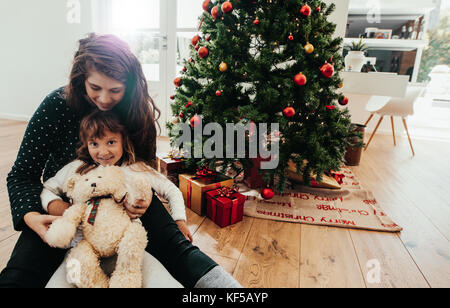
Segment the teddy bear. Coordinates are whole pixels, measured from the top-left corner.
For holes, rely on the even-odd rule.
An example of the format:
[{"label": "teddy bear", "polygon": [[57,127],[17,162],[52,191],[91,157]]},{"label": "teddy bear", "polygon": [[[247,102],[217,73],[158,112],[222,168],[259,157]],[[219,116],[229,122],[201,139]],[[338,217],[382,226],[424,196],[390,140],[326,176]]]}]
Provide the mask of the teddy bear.
[{"label": "teddy bear", "polygon": [[[88,288],[142,287],[142,263],[147,242],[147,233],[140,222],[130,219],[126,212],[122,203],[126,196],[128,202],[132,204],[137,200],[143,200],[149,205],[153,195],[151,186],[145,178],[137,176],[130,181],[133,185],[127,185],[125,181],[125,175],[120,167],[113,166],[104,167],[100,166],[83,175],[75,174],[66,183],[65,192],[72,204],[64,213],[62,217],[57,219],[51,224],[45,237],[48,244],[53,247],[64,248],[69,247],[79,224],[83,232],[84,239],[69,251],[66,264],[79,264],[79,279],[74,282],[77,287]],[[105,258],[117,255],[116,267],[109,278],[100,267],[100,258]],[[68,274],[70,269],[66,267]]]}]

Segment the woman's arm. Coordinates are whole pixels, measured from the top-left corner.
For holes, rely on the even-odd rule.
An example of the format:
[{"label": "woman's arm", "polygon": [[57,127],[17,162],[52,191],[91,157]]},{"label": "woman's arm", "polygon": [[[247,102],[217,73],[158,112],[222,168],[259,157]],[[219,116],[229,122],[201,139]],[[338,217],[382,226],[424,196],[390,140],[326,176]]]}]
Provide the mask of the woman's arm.
[{"label": "woman's arm", "polygon": [[[58,128],[55,119],[56,114],[55,107],[53,102],[55,94],[46,97],[34,114],[30,120],[27,127],[15,162],[7,177],[7,185],[13,221],[14,229],[21,232],[27,223],[33,224],[37,222],[42,227],[46,226],[44,222],[33,219],[28,219],[24,222],[24,217],[27,213],[40,214],[45,213],[41,205],[40,195],[43,187],[41,180],[41,176],[50,154],[56,145],[55,134]],[[36,227],[29,226],[35,231]]]}]

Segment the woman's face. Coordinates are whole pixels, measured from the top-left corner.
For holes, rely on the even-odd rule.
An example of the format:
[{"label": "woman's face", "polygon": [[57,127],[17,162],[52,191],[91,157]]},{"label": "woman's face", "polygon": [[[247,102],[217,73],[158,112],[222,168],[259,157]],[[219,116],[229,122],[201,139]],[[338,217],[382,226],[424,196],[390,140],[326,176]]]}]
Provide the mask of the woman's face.
[{"label": "woman's face", "polygon": [[100,165],[105,166],[111,166],[116,164],[121,158],[123,154],[123,144],[122,135],[119,133],[114,133],[109,131],[105,131],[103,138],[93,138],[88,141],[88,150],[90,155],[92,159]]},{"label": "woman's face", "polygon": [[125,91],[125,84],[121,82],[114,79],[110,78],[105,75],[94,70],[89,73],[88,77],[85,81],[86,92],[92,103],[98,107],[102,111],[106,111],[110,110],[121,101],[124,95]]}]

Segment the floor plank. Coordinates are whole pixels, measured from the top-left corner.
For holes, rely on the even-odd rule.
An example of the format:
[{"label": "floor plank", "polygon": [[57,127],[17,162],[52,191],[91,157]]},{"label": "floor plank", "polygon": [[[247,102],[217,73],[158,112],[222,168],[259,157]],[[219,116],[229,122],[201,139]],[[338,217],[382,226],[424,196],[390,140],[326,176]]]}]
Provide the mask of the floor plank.
[{"label": "floor plank", "polygon": [[245,287],[260,287],[279,288],[283,287],[292,288],[297,288],[299,284],[300,241],[300,224],[281,222],[254,218],[253,225],[240,257],[235,271],[233,276]]},{"label": "floor plank", "polygon": [[361,270],[348,229],[322,226],[304,225],[301,225],[301,249],[300,272],[300,287],[310,288],[321,287],[341,288],[348,287],[365,287],[364,279],[361,274]]}]

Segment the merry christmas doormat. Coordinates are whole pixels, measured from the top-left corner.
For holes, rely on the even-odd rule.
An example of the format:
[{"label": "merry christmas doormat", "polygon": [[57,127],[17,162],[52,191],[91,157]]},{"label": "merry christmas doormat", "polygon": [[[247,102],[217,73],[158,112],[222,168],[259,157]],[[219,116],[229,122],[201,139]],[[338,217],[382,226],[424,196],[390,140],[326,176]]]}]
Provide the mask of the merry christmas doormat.
[{"label": "merry christmas doormat", "polygon": [[246,201],[244,207],[244,215],[253,217],[283,221],[339,227],[353,228],[382,231],[395,232],[403,230],[398,225],[387,216],[379,205],[371,192],[363,189],[350,169],[345,167],[340,170],[345,176],[340,190],[313,188],[297,185],[295,189],[287,190],[283,193],[277,194],[270,200],[264,200],[261,196],[258,190],[250,190],[244,186],[240,186],[240,193],[246,196]]}]

